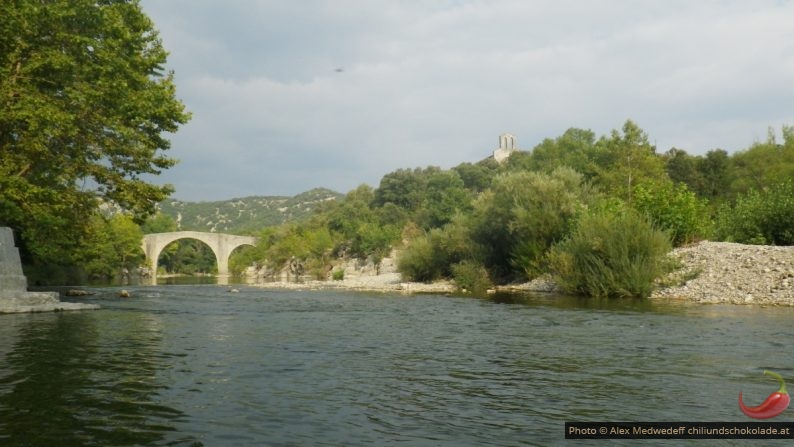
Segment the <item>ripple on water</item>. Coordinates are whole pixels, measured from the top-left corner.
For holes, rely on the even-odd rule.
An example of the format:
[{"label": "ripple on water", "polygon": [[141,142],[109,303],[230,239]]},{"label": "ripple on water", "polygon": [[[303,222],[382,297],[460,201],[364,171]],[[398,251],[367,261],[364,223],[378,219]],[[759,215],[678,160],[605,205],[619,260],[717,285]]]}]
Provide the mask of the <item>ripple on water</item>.
[{"label": "ripple on water", "polygon": [[[737,420],[736,397],[740,388],[753,397],[768,394],[768,384],[761,375],[764,367],[794,376],[794,364],[779,354],[790,332],[788,311],[706,307],[667,307],[631,302],[589,302],[559,297],[502,302],[452,297],[251,290],[231,295],[219,286],[134,288],[134,299],[121,301],[99,289],[103,311],[2,317],[0,328],[0,436],[3,445],[394,445],[568,445],[563,438],[564,421],[621,420]],[[729,441],[713,445],[740,445]]]}]

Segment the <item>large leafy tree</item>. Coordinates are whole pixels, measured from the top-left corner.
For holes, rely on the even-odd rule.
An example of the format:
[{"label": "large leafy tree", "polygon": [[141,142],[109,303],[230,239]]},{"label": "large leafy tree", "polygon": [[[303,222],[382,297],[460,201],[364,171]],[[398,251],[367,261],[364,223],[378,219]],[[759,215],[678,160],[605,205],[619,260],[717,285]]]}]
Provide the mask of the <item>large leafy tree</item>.
[{"label": "large leafy tree", "polygon": [[794,127],[783,126],[784,144],[779,144],[776,140],[773,129],[769,128],[769,135],[765,143],[756,143],[746,150],[735,153],[731,159],[734,178],[731,185],[732,193],[745,193],[752,189],[761,189],[778,184],[794,177]]},{"label": "large leafy tree", "polygon": [[76,248],[72,246],[87,231],[89,218],[102,202],[113,203],[130,212],[139,222],[154,210],[154,205],[169,195],[173,188],[148,183],[145,178],[171,166],[176,162],[162,153],[170,147],[166,135],[190,119],[182,103],[176,99],[172,73],[165,71],[166,53],[151,20],[143,13],[138,0],[73,0],[69,1],[5,0],[0,3],[0,224],[11,226],[22,236],[25,251],[40,259],[62,259]]},{"label": "large leafy tree", "polygon": [[595,145],[594,169],[596,173],[594,180],[596,184],[609,194],[616,196],[630,203],[634,186],[644,181],[660,181],[667,178],[664,160],[655,153],[655,148],[650,144],[646,133],[629,119],[622,127],[622,133],[614,129],[609,137],[601,137]]}]

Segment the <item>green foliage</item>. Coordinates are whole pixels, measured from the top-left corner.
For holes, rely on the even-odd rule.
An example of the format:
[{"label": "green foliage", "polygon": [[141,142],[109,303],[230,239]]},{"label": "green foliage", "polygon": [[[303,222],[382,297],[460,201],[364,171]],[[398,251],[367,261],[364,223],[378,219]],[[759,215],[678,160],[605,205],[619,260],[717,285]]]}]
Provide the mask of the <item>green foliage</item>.
[{"label": "green foliage", "polygon": [[144,262],[144,255],[140,245],[143,234],[138,225],[134,223],[131,217],[125,214],[117,214],[108,219],[95,214],[90,221],[91,229],[91,240],[83,245],[84,249],[77,253],[77,261],[88,276],[92,278],[112,278],[124,272],[131,272]]},{"label": "green foliage", "polygon": [[731,159],[733,175],[731,186],[732,192],[737,194],[744,193],[752,189],[759,190],[785,181],[794,177],[794,127],[783,126],[784,144],[777,144],[772,128],[769,129],[769,137],[765,143],[756,143],[746,150],[735,153]]},{"label": "green foliage", "polygon": [[442,253],[437,250],[430,236],[430,235],[413,240],[402,252],[398,259],[398,270],[406,280],[412,281],[427,282],[441,278],[445,273],[445,268],[447,264]]},{"label": "green foliage", "polygon": [[139,220],[154,211],[154,206],[172,191],[171,187],[147,183],[142,179],[172,166],[176,161],[162,154],[170,145],[163,135],[173,132],[190,117],[176,98],[172,74],[164,72],[166,53],[152,24],[137,1],[91,1],[47,2],[20,0],[0,2],[0,185],[0,224],[11,226],[23,240],[25,253],[41,261],[59,263],[71,257],[77,241],[90,231],[90,217],[99,205],[97,197],[120,206]]},{"label": "green foliage", "polygon": [[421,206],[415,214],[415,220],[422,228],[438,228],[450,222],[457,212],[470,209],[471,195],[465,188],[462,180],[455,170],[442,171],[438,170],[428,171]]},{"label": "green foliage", "polygon": [[452,169],[459,175],[465,188],[475,193],[483,192],[490,187],[493,178],[498,167],[492,164],[480,163],[475,164],[469,163],[462,163]]},{"label": "green foliage", "polygon": [[650,145],[646,133],[630,120],[623,125],[622,133],[614,129],[609,138],[603,137],[597,142],[594,151],[594,169],[595,173],[594,182],[606,193],[620,198],[631,204],[633,188],[638,183],[660,181],[667,178],[663,159],[655,154],[655,148]]},{"label": "green foliage", "polygon": [[400,226],[405,219],[405,211],[392,203],[388,203],[381,207],[373,209],[370,205],[375,197],[370,186],[362,185],[347,195],[343,201],[328,210],[325,216],[328,228],[337,236],[338,244],[334,252],[361,258],[372,257],[376,265],[388,254],[393,243],[400,238]]},{"label": "green foliage", "polygon": [[479,255],[477,245],[472,243],[467,222],[459,217],[442,229],[434,229],[427,233],[414,238],[401,253],[398,259],[398,270],[408,280],[425,282],[443,278],[449,278],[452,274],[452,265],[464,261],[478,259]]},{"label": "green foliage", "polygon": [[717,216],[717,234],[720,239],[739,243],[758,244],[794,245],[794,182],[790,179],[761,190],[752,189],[746,193],[739,195],[733,207],[725,203],[719,208]]},{"label": "green foliage", "polygon": [[469,209],[471,202],[471,195],[457,171],[453,170],[442,170],[437,167],[428,167],[424,169],[401,169],[385,175],[374,193],[373,205],[377,208],[392,204],[402,209],[418,224],[424,229],[437,228],[449,222],[457,212]]},{"label": "green foliage", "polygon": [[673,182],[686,184],[690,190],[696,192],[704,190],[705,184],[704,173],[699,169],[702,159],[696,156],[691,156],[681,149],[672,148],[663,155],[666,165],[666,171],[669,177]]},{"label": "green foliage", "polygon": [[682,183],[674,184],[669,181],[638,184],[634,189],[632,206],[641,213],[647,216],[656,227],[666,230],[670,235],[675,246],[693,242],[706,237],[711,233],[710,217],[708,213],[707,203],[704,199],[700,199]]},{"label": "green foliage", "polygon": [[730,168],[731,160],[726,151],[718,149],[707,152],[706,156],[698,162],[698,168],[702,175],[703,179],[703,186],[701,190],[696,190],[700,196],[713,200],[724,197],[729,192],[732,176]]},{"label": "green foliage", "polygon": [[569,232],[573,219],[592,198],[592,193],[580,174],[569,168],[561,167],[549,174],[534,172],[517,172],[501,175],[496,178],[490,191],[482,195],[475,204],[475,210],[471,220],[471,233],[473,241],[483,248],[484,264],[494,278],[533,277],[543,270],[542,261],[546,251]]},{"label": "green foliage", "polygon": [[193,239],[181,239],[173,242],[167,245],[161,253],[158,264],[166,273],[191,275],[200,274],[211,274],[217,272],[217,267],[216,258],[210,247],[201,241]]},{"label": "green foliage", "polygon": [[260,251],[255,247],[245,245],[234,250],[229,259],[228,267],[231,274],[235,276],[239,276],[243,274],[246,269],[251,266],[257,266],[260,258]]},{"label": "green foliage", "polygon": [[562,135],[555,139],[545,139],[539,144],[525,157],[510,157],[507,162],[508,170],[525,170],[540,171],[549,173],[562,166],[566,166],[582,173],[590,173],[591,167],[591,159],[595,145],[595,134],[590,130],[570,128]]},{"label": "green foliage", "polygon": [[160,212],[148,218],[141,227],[144,234],[150,234],[172,232],[177,231],[177,223],[170,215]]},{"label": "green foliage", "polygon": [[374,201],[374,206],[381,206],[387,203],[392,203],[403,209],[412,212],[419,208],[424,200],[424,192],[427,182],[426,177],[430,172],[440,170],[437,168],[429,168],[425,169],[417,168],[415,169],[401,169],[387,174],[381,179],[379,187],[375,190]]},{"label": "green foliage", "polygon": [[345,271],[346,270],[342,269],[341,270],[337,270],[333,271],[332,275],[332,279],[335,281],[340,281],[344,280]]},{"label": "green foliage", "polygon": [[399,239],[400,233],[400,229],[393,225],[381,225],[374,223],[365,223],[360,225],[357,235],[353,243],[351,253],[361,258],[372,257],[375,264],[379,265],[382,259],[388,255],[394,242]]},{"label": "green foliage", "polygon": [[477,294],[481,294],[487,290],[492,284],[489,278],[486,268],[481,264],[474,261],[464,260],[451,266],[452,276],[458,288],[467,290]]},{"label": "green foliage", "polygon": [[668,272],[671,267],[666,256],[671,248],[669,237],[663,231],[655,229],[647,219],[630,209],[615,213],[588,213],[580,219],[574,232],[550,251],[549,258],[552,274],[559,285],[568,292],[598,297],[647,297],[652,292],[655,280]]}]

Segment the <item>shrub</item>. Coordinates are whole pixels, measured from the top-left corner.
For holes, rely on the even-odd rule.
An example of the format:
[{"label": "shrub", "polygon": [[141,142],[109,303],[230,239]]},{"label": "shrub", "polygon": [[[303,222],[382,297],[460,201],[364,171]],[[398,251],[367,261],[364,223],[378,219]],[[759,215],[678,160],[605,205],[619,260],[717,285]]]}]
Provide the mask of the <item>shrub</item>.
[{"label": "shrub", "polygon": [[723,204],[719,209],[717,215],[717,236],[722,240],[751,244],[761,244],[794,245],[794,184],[790,179],[762,190],[752,190],[738,197],[733,207]]},{"label": "shrub", "polygon": [[344,280],[345,269],[340,269],[342,270],[336,270],[332,272],[332,279],[335,281],[340,281]]},{"label": "shrub", "polygon": [[549,248],[568,234],[577,215],[594,196],[581,175],[569,168],[561,167],[549,174],[534,172],[515,172],[495,177],[491,190],[481,195],[475,205],[471,227],[472,240],[484,248],[484,262],[494,278],[507,279],[522,277],[533,278],[545,270],[542,262]]},{"label": "shrub", "polygon": [[439,258],[439,253],[434,248],[431,239],[429,235],[415,239],[403,250],[398,259],[398,271],[407,279],[411,281],[431,281],[440,278],[443,274],[444,263]]},{"label": "shrub", "polygon": [[[425,282],[443,278],[449,278],[453,276],[452,265],[465,260],[480,259],[479,245],[472,242],[468,224],[462,216],[458,215],[452,221],[441,229],[434,229],[426,234],[418,233],[411,231],[413,238],[398,258],[398,270],[406,279]],[[409,233],[403,231],[404,235]],[[422,232],[417,227],[417,231]]]},{"label": "shrub", "polygon": [[647,219],[630,208],[615,212],[598,212],[582,216],[572,234],[552,249],[549,255],[549,264],[556,281],[565,291],[597,297],[648,297],[653,289],[655,279],[669,272],[671,266],[666,255],[671,250],[671,243],[667,233],[653,227]]},{"label": "shrub", "polygon": [[482,264],[472,261],[463,261],[452,265],[451,269],[453,278],[459,289],[466,289],[475,293],[482,293],[492,285],[486,269]]},{"label": "shrub", "polygon": [[691,242],[708,237],[711,230],[711,221],[708,214],[707,201],[696,197],[695,193],[689,190],[684,183],[674,184],[668,181],[663,182],[651,182],[638,185],[634,188],[632,206],[637,210],[644,214],[659,228],[668,231],[675,246]]}]

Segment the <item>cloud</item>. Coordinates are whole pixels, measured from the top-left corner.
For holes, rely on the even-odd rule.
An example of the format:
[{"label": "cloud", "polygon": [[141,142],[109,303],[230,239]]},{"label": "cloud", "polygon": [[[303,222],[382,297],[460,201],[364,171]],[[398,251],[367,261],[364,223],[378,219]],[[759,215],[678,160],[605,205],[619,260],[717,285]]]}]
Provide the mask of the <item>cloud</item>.
[{"label": "cloud", "polygon": [[557,136],[570,127],[589,128],[601,135],[633,118],[663,150],[675,146],[697,154],[720,146],[733,152],[766,135],[766,127],[793,123],[791,78],[794,73],[794,4],[787,2],[474,1],[359,2],[329,1],[303,2],[176,0],[165,2],[143,1],[144,9],[154,20],[170,53],[169,66],[175,70],[178,93],[195,117],[174,136],[172,154],[183,161],[161,178],[176,185],[179,199],[206,200],[248,195],[293,194],[319,185],[345,192],[364,182],[375,186],[384,174],[399,168],[432,165],[447,167],[489,156],[500,133],[513,132],[522,148],[530,149],[544,138]]}]

